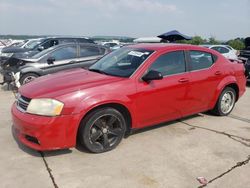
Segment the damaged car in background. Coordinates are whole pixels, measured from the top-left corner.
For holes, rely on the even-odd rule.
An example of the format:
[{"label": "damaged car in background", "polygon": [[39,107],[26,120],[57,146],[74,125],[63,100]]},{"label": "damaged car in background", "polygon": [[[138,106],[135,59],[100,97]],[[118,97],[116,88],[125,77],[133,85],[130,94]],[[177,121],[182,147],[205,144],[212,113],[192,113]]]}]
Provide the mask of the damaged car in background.
[{"label": "damaged car in background", "polygon": [[11,46],[3,48],[1,53],[0,56],[0,64],[2,64],[6,62],[11,62],[13,59],[18,58],[26,58],[31,57],[36,54],[44,50],[56,45],[67,43],[94,43],[94,41],[88,38],[84,37],[47,37],[45,38],[33,39],[29,45],[19,46],[20,45],[15,46]]},{"label": "damaged car in background", "polygon": [[4,83],[8,84],[13,83],[17,87],[32,81],[36,78],[44,75],[54,73],[59,71],[68,69],[81,67],[86,68],[93,64],[99,59],[110,51],[110,50],[105,47],[94,44],[80,43],[68,43],[54,46],[35,55],[30,58],[15,58],[10,62],[6,62],[1,65],[2,69],[2,73],[4,78]]}]

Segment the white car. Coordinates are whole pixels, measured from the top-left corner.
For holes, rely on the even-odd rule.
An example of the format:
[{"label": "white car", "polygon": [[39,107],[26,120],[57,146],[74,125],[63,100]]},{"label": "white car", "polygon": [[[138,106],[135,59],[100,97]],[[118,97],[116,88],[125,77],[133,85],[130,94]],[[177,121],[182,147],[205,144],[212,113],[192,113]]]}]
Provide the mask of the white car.
[{"label": "white car", "polygon": [[239,52],[231,47],[232,46],[226,45],[202,45],[202,46],[207,48],[212,49],[220,53],[225,57],[228,59],[237,60],[238,58]]}]

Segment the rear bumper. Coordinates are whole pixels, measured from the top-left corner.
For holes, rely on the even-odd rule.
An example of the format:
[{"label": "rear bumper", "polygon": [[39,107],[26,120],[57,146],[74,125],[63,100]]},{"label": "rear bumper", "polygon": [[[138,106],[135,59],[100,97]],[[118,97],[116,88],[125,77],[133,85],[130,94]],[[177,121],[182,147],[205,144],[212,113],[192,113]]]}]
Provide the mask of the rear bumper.
[{"label": "rear bumper", "polygon": [[12,114],[13,125],[14,127],[15,133],[20,142],[29,147],[38,151],[53,150],[68,148],[76,146],[76,138],[79,122],[79,115],[63,115],[55,117],[49,117],[34,115],[26,113],[21,112],[16,108],[16,104],[14,103],[11,110]]}]

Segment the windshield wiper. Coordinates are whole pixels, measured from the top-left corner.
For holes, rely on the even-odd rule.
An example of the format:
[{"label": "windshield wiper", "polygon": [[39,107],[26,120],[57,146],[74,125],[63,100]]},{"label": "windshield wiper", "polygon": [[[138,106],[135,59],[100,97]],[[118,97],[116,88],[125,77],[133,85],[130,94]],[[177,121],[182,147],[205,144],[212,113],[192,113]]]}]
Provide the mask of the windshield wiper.
[{"label": "windshield wiper", "polygon": [[108,75],[109,75],[109,74],[99,69],[90,68],[87,70],[91,71],[103,74]]}]

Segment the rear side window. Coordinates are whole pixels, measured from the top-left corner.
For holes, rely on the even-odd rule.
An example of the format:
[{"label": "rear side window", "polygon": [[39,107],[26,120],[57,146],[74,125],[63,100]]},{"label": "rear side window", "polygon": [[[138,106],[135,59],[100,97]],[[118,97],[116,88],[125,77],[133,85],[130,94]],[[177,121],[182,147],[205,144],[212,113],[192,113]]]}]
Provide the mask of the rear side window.
[{"label": "rear side window", "polygon": [[214,62],[213,55],[209,53],[201,51],[192,51],[188,52],[190,53],[190,68],[193,72],[193,70],[198,70],[207,68],[211,67]]},{"label": "rear side window", "polygon": [[66,43],[76,43],[76,39],[72,38],[66,38],[62,39],[59,39],[59,43],[61,44]]},{"label": "rear side window", "polygon": [[52,52],[50,56],[55,58],[56,61],[61,60],[76,58],[77,57],[77,53],[76,46],[67,46],[69,47],[64,47],[57,50],[53,52]]},{"label": "rear side window", "polygon": [[101,54],[101,53],[98,47],[90,46],[80,46],[80,57],[96,56]]},{"label": "rear side window", "polygon": [[186,68],[185,64],[185,60],[184,51],[176,51],[174,52],[170,52],[160,56],[152,65],[150,68],[150,70],[154,70],[160,72],[163,76],[176,74],[185,72]]},{"label": "rear side window", "polygon": [[76,40],[80,43],[94,43],[94,41],[90,39],[80,38]]}]

